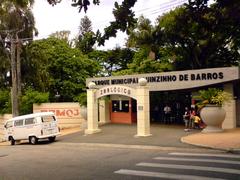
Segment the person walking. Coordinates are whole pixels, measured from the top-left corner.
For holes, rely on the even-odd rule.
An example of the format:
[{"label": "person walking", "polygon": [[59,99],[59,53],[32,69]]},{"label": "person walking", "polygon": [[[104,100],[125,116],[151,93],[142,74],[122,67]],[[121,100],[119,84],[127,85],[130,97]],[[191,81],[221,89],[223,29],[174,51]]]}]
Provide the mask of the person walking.
[{"label": "person walking", "polygon": [[190,113],[189,126],[190,129],[193,129],[194,127],[194,120],[196,115],[196,111],[195,108],[192,107]]},{"label": "person walking", "polygon": [[185,122],[185,127],[184,131],[189,131],[190,127],[190,114],[191,116],[190,111],[188,107],[185,107],[185,111],[183,116],[184,124]]},{"label": "person walking", "polygon": [[166,123],[166,124],[170,122],[170,121],[171,107],[169,106],[168,105],[167,103],[166,106],[164,108],[164,123]]}]

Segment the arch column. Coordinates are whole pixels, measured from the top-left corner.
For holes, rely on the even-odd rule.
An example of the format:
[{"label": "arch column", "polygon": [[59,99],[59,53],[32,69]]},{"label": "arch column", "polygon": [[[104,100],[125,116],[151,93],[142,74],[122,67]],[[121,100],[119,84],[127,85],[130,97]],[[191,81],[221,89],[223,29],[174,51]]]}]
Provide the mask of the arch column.
[{"label": "arch column", "polygon": [[110,115],[109,106],[109,102],[107,100],[103,99],[99,99],[99,123],[102,124],[110,123]]},{"label": "arch column", "polygon": [[87,129],[85,130],[85,134],[92,134],[96,133],[101,132],[101,129],[98,128],[98,105],[96,97],[96,89],[94,89],[94,83],[91,87],[89,84],[89,88],[91,88],[87,90]]},{"label": "arch column", "polygon": [[135,136],[143,136],[141,137],[151,136],[150,129],[150,120],[149,95],[149,89],[146,85],[147,83],[146,79],[142,78],[138,80],[140,85],[137,89],[137,94],[136,92],[137,98],[137,135]]}]

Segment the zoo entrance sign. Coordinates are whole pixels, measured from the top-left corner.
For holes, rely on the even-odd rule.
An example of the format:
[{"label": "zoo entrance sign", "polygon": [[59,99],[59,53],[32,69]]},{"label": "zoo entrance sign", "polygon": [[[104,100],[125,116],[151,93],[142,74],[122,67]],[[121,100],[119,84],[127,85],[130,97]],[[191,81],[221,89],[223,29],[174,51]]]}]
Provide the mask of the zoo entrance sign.
[{"label": "zoo entrance sign", "polygon": [[117,85],[113,85],[111,86],[107,86],[102,88],[97,91],[96,98],[99,98],[104,96],[113,94],[120,95],[128,96],[133,98],[136,99],[136,89],[131,88],[126,86]]},{"label": "zoo entrance sign", "polygon": [[120,76],[116,76],[97,78],[88,78],[86,82],[87,84],[92,81],[96,84],[96,86],[100,88],[106,86],[120,85],[124,86],[135,87],[138,85],[138,80],[141,78],[146,78],[150,90],[154,91],[155,90],[174,90],[181,89],[192,88],[209,85],[214,84],[222,83],[239,79],[239,67],[229,67],[227,68],[220,68],[204,69],[184,71],[167,72],[161,73],[142,74],[134,75]]}]

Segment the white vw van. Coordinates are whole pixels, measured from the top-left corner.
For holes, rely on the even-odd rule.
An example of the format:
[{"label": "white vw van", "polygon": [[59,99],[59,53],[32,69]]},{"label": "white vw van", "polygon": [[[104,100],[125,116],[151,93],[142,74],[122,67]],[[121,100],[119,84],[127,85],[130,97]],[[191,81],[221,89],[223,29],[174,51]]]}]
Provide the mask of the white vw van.
[{"label": "white vw van", "polygon": [[37,143],[39,139],[43,139],[48,138],[51,142],[55,141],[56,136],[60,134],[60,131],[58,127],[57,120],[53,112],[40,112],[42,113],[37,113],[20,116],[15,117],[6,121],[4,125],[5,136],[5,140],[10,141],[11,145],[15,145],[15,141],[25,140],[29,140],[29,143],[33,144]]}]

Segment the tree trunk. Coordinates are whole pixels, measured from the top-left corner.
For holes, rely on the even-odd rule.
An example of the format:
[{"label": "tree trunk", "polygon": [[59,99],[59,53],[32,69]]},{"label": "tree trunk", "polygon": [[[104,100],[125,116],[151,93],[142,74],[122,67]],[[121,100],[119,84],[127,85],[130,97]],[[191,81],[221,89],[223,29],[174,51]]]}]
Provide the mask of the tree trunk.
[{"label": "tree trunk", "polygon": [[16,63],[17,79],[17,88],[18,100],[21,96],[21,61],[20,57],[21,51],[21,44],[18,38],[17,39],[17,45],[16,49],[17,47],[16,51],[17,50],[16,59]]},{"label": "tree trunk", "polygon": [[156,59],[156,55],[154,51],[153,53],[152,49],[149,53],[148,58],[152,59],[150,60],[155,60]]},{"label": "tree trunk", "polygon": [[18,97],[17,82],[17,72],[16,55],[16,45],[13,38],[12,40],[11,38],[11,68],[12,84],[11,94],[12,104],[12,116],[14,117],[19,115]]}]

